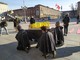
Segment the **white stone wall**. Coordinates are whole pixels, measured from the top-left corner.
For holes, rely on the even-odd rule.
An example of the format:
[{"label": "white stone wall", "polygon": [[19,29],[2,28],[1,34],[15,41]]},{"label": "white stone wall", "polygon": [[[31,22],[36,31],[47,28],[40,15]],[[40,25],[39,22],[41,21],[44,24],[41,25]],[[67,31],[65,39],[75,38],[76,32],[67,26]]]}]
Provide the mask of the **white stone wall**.
[{"label": "white stone wall", "polygon": [[8,5],[4,4],[0,4],[0,14],[4,12],[8,11]]}]

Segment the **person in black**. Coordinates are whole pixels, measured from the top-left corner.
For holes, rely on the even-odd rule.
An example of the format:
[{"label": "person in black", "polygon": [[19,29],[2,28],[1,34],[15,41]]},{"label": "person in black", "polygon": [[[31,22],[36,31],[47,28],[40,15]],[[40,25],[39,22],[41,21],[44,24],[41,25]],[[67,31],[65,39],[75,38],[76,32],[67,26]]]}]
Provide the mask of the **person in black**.
[{"label": "person in black", "polygon": [[35,19],[33,18],[30,19],[30,24],[31,24],[35,23]]},{"label": "person in black", "polygon": [[64,40],[63,31],[62,32],[63,27],[59,25],[61,24],[58,22],[57,21],[55,25],[56,27],[54,29],[54,38],[56,42],[56,46],[62,46],[64,44]]},{"label": "person in black", "polygon": [[19,25],[19,21],[18,18],[16,18],[12,21],[14,22],[14,27],[17,32],[17,26]]},{"label": "person in black", "polygon": [[38,42],[38,46],[40,50],[43,54],[43,55],[46,59],[46,55],[49,53],[52,53],[53,55],[53,59],[56,55],[56,49],[54,40],[53,35],[51,32],[47,31],[47,28],[44,26],[41,27],[42,33],[42,34]]},{"label": "person in black", "polygon": [[7,36],[9,33],[8,32],[7,25],[7,21],[6,20],[2,20],[2,22],[0,24],[1,29],[0,34],[1,36],[4,28],[5,29]]},{"label": "person in black", "polygon": [[68,28],[70,20],[69,16],[67,15],[69,14],[65,15],[64,20],[63,18],[64,28],[64,36],[67,36],[68,32]]},{"label": "person in black", "polygon": [[77,25],[79,22],[79,14],[77,17]]},{"label": "person in black", "polygon": [[21,29],[21,26],[19,25],[17,26],[18,32],[15,37],[17,39],[18,43],[17,50],[22,50],[28,52],[30,48],[30,44],[27,32],[25,30]]}]

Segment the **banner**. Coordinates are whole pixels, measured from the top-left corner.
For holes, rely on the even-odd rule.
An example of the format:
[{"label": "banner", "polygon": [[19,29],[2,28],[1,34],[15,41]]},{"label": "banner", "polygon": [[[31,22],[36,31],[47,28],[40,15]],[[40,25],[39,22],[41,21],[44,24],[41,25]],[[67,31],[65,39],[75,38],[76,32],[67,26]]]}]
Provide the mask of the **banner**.
[{"label": "banner", "polygon": [[57,4],[55,5],[58,10],[60,10],[60,6]]}]

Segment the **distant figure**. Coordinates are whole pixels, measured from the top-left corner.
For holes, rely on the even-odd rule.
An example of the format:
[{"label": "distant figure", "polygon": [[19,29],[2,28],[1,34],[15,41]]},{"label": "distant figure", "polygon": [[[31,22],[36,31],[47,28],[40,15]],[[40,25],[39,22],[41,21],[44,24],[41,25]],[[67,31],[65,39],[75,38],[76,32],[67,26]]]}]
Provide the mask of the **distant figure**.
[{"label": "distant figure", "polygon": [[7,21],[6,20],[2,20],[0,24],[1,29],[0,34],[1,36],[4,28],[5,29],[7,36],[9,33],[8,32],[7,25]]},{"label": "distant figure", "polygon": [[0,16],[0,22],[1,24],[1,19],[2,19]]},{"label": "distant figure", "polygon": [[64,36],[67,36],[68,32],[68,28],[70,20],[69,15],[68,17],[68,13],[64,18],[63,20],[64,26]]},{"label": "distant figure", "polygon": [[79,22],[79,14],[77,17],[77,25]]},{"label": "distant figure", "polygon": [[46,27],[44,26],[42,26],[41,29],[43,34],[42,35],[39,40],[39,48],[41,52],[42,52],[44,57],[46,58],[46,56],[48,53],[52,53],[53,55],[53,59],[56,55],[56,49],[54,40],[53,35],[51,32],[47,31]]},{"label": "distant figure", "polygon": [[27,32],[26,31],[22,29],[20,25],[17,26],[18,32],[19,33],[17,33],[15,38],[17,39],[18,43],[17,50],[22,50],[27,52],[27,54],[30,48],[30,44]]},{"label": "distant figure", "polygon": [[17,26],[19,25],[19,21],[18,18],[16,18],[12,21],[14,22],[14,27],[17,32]]},{"label": "distant figure", "polygon": [[64,44],[64,40],[63,31],[62,32],[63,27],[59,25],[61,24],[58,22],[57,21],[55,25],[56,27],[54,29],[54,38],[56,42],[57,47],[58,46],[62,46]]},{"label": "distant figure", "polygon": [[35,23],[35,19],[33,18],[30,19],[30,24],[31,24]]}]

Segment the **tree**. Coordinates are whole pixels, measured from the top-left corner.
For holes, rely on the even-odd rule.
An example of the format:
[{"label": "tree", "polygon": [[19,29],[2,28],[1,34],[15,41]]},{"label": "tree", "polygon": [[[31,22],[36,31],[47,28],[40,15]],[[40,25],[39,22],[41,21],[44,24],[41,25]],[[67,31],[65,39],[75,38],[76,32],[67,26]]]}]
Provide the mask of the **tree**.
[{"label": "tree", "polygon": [[71,8],[73,17],[75,17],[75,6],[74,8],[73,4],[71,4]]}]

